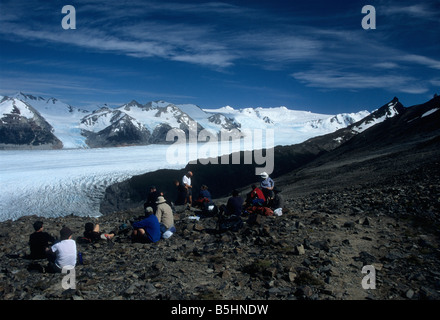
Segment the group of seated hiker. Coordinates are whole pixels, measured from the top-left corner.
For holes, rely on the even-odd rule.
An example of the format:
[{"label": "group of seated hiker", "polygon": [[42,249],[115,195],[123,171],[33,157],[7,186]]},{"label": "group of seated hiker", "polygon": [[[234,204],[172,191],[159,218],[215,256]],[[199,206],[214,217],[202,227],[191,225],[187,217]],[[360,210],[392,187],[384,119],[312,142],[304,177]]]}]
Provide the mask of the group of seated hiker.
[{"label": "group of seated hiker", "polygon": [[[272,178],[266,172],[260,173],[261,180],[258,186],[256,183],[251,186],[251,191],[247,193],[245,199],[242,198],[238,190],[233,190],[231,193],[231,197],[228,199],[227,203],[220,206],[220,213],[231,216],[231,215],[240,216],[244,213],[261,213],[267,215],[273,215],[275,209],[281,212],[284,205],[283,197],[279,188],[275,187],[275,184]],[[197,199],[192,202],[193,206],[202,209],[202,211],[207,212],[209,208],[215,206],[210,193],[206,185],[202,185]],[[180,185],[177,181],[175,186],[179,187]]]},{"label": "group of seated hiker", "polygon": [[263,179],[260,183],[259,187],[254,183],[251,188],[251,192],[247,194],[246,205],[252,205],[269,206],[270,202],[274,197],[274,182],[265,171],[259,175]]},{"label": "group of seated hiker", "polygon": [[144,204],[144,208],[145,216],[139,221],[132,222],[133,231],[131,237],[133,242],[150,243],[158,242],[161,238],[169,238],[175,231],[173,210],[164,197],[162,192],[157,191],[156,187],[152,186],[146,202]]},{"label": "group of seated hiker", "polygon": [[[144,205],[144,215],[132,223],[131,239],[133,242],[154,243],[162,238],[167,239],[177,231],[174,225],[174,215],[172,207],[168,204],[162,192],[158,191],[155,186],[151,186]],[[64,226],[60,231],[60,240],[43,231],[43,222],[37,220],[33,225],[35,232],[29,236],[30,254],[30,259],[49,259],[48,272],[60,272],[66,266],[75,266],[77,258],[76,242],[72,238],[73,233],[69,228]],[[264,171],[261,175],[262,180],[259,185],[252,185],[251,190],[243,200],[238,190],[233,190],[226,204],[220,207],[220,213],[225,215],[238,217],[245,213],[259,213],[272,216],[275,210],[282,210],[284,201],[279,189],[274,186],[274,181]],[[192,192],[188,191],[191,184],[192,172],[188,172],[182,179],[182,183],[175,181],[178,191],[176,205],[185,205],[197,207],[206,212],[215,207],[211,194],[206,185],[201,186],[198,198],[192,202]],[[89,222],[85,224],[83,237],[78,237],[82,242],[93,243],[100,241],[110,241],[122,231],[116,229],[107,233],[100,230],[100,225]],[[126,225],[125,230],[129,231]]]},{"label": "group of seated hiker", "polygon": [[[66,226],[61,229],[59,239],[44,231],[44,226],[42,221],[37,221],[33,224],[34,232],[29,236],[30,258],[34,260],[41,259],[47,259],[49,263],[45,270],[49,272],[61,272],[64,266],[76,266],[77,256],[76,241],[72,239],[73,232]],[[132,231],[131,238],[133,242],[151,243],[159,241],[162,238],[169,238],[176,230],[174,226],[174,218],[172,209],[160,192],[157,192],[156,187],[151,187],[149,195],[145,204],[145,215],[138,221],[132,222]],[[84,227],[83,235],[76,238],[82,243],[95,243],[101,241],[110,241],[120,232],[117,229],[107,233],[101,231],[99,224],[95,224],[91,222],[87,222]],[[148,205],[154,205],[154,208]]]},{"label": "group of seated hiker", "polygon": [[[131,238],[133,242],[139,242],[143,243],[156,242],[163,238],[169,238],[176,230],[174,223],[173,209],[171,207],[166,201],[162,192],[159,192],[155,186],[151,186],[150,191],[144,204],[145,216],[139,221],[132,223],[133,230]],[[181,181],[175,180],[174,182],[177,189],[177,197],[174,204],[179,206],[182,205],[187,205],[189,209],[193,205],[192,192],[192,184],[191,179],[193,174],[190,170],[182,177]],[[206,186],[203,186],[204,194],[211,202],[211,197]]]},{"label": "group of seated hiker", "polygon": [[227,204],[220,207],[220,211],[226,215],[234,215],[239,216],[243,213],[261,213],[267,215],[273,215],[274,210],[278,209],[282,210],[284,203],[283,196],[280,194],[281,190],[275,186],[274,182],[265,171],[260,175],[262,179],[259,186],[256,184],[252,184],[250,192],[246,194],[246,199],[244,200],[240,195],[239,190],[233,190],[230,197],[227,202]]},{"label": "group of seated hiker", "polygon": [[73,232],[67,227],[64,225],[60,231],[60,240],[43,231],[43,222],[37,220],[33,225],[34,229],[34,233],[31,234],[29,238],[30,254],[31,259],[48,259],[48,265],[45,270],[52,273],[61,272],[64,267],[70,266],[75,267],[77,260],[77,254],[76,243],[72,238]]},{"label": "group of seated hiker", "polygon": [[182,177],[181,181],[175,180],[174,183],[176,187],[177,195],[174,205],[179,206],[185,205],[189,208],[193,207],[201,209],[206,212],[210,207],[214,205],[211,195],[207,185],[203,184],[201,187],[197,198],[193,198],[193,188],[191,179],[193,176],[193,172],[189,171]]}]

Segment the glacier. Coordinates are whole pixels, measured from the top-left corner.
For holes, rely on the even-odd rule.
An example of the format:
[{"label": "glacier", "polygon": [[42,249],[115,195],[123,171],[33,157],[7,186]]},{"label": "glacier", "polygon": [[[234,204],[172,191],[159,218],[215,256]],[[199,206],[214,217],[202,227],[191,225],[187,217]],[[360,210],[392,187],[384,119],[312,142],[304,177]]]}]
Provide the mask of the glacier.
[{"label": "glacier", "polygon": [[97,217],[101,215],[99,211],[100,201],[107,187],[112,184],[129,178],[134,175],[161,169],[176,169],[185,166],[179,163],[167,165],[164,161],[167,146],[155,146],[116,148],[82,149],[58,150],[33,150],[1,151],[0,162],[0,222],[10,219],[15,220],[22,216],[33,215],[47,217],[54,217],[70,215]]}]

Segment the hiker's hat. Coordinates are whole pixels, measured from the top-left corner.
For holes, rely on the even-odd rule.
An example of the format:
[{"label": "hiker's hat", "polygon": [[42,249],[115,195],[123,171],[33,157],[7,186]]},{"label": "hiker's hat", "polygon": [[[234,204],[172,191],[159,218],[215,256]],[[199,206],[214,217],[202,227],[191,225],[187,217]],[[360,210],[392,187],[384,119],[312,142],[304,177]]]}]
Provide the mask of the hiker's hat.
[{"label": "hiker's hat", "polygon": [[159,204],[167,202],[166,201],[163,196],[159,196],[157,199],[156,204]]},{"label": "hiker's hat", "polygon": [[260,175],[261,177],[265,179],[269,177],[269,176],[266,172],[262,172]]},{"label": "hiker's hat", "polygon": [[149,213],[153,213],[153,208],[151,207],[147,207],[145,210],[145,212]]}]

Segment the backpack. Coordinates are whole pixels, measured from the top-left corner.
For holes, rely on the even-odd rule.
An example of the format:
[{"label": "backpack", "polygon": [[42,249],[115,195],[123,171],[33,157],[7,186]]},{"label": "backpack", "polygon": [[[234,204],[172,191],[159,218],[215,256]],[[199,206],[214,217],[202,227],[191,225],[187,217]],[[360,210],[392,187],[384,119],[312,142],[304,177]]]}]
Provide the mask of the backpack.
[{"label": "backpack", "polygon": [[258,214],[266,216],[272,216],[274,215],[274,211],[270,208],[266,207],[254,206],[253,207],[249,207],[247,210],[248,213],[253,214]]},{"label": "backpack", "polygon": [[219,218],[219,222],[218,229],[219,227],[219,232],[223,232],[230,231],[236,232],[242,228],[243,226],[243,222],[240,216],[232,215],[233,216],[225,217],[221,217]]},{"label": "backpack", "polygon": [[274,211],[271,208],[267,207],[262,207],[262,213],[260,213],[266,216],[272,216],[274,215]]}]

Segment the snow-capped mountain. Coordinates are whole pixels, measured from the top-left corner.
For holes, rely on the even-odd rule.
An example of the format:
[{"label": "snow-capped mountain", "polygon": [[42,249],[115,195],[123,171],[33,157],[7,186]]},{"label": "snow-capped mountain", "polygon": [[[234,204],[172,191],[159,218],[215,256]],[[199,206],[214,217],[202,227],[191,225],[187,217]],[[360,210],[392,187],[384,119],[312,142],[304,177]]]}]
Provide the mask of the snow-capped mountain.
[{"label": "snow-capped mountain", "polygon": [[[358,121],[350,123],[352,118],[350,116],[348,119],[343,115],[337,115],[334,117],[324,120],[323,126],[329,123],[338,123],[341,118],[347,121],[341,123],[341,128],[324,137],[316,137],[310,140],[320,140],[320,146],[327,151],[332,150],[341,145],[355,136],[363,132],[377,124],[383,123],[386,119],[392,118],[403,113],[406,109],[395,96],[394,99],[388,103],[370,113],[368,113]],[[348,124],[343,127],[343,123]]]},{"label": "snow-capped mountain", "polygon": [[[361,111],[357,113],[332,115],[320,114],[304,111],[291,110],[285,107],[265,108],[253,108],[235,109],[229,106],[217,109],[203,109],[196,105],[190,104],[175,104],[164,101],[157,101],[141,104],[134,100],[117,108],[99,107],[88,111],[73,107],[56,99],[40,97],[19,93],[11,97],[5,97],[10,103],[18,105],[24,104],[34,109],[51,127],[51,132],[62,144],[62,148],[88,148],[173,143],[166,140],[168,131],[174,128],[182,130],[188,136],[189,131],[198,133],[202,130],[207,130],[215,135],[219,135],[223,131],[246,132],[250,130],[274,130],[275,145],[289,145],[299,143],[316,136],[327,134],[348,126],[370,115],[369,111]],[[4,117],[12,112],[5,107],[0,110],[0,116]],[[14,135],[14,126],[7,127],[8,135]],[[0,142],[9,146],[7,141]],[[22,141],[22,147],[28,143]]]},{"label": "snow-capped mountain", "polygon": [[374,111],[369,115],[362,119],[362,121],[353,126],[352,130],[356,131],[358,133],[362,132],[378,123],[380,123],[389,118],[391,118],[403,112],[404,107],[399,101],[396,96],[392,101],[378,109]]},{"label": "snow-capped mountain", "polygon": [[109,147],[121,145],[140,144],[149,144],[150,132],[139,122],[127,114],[119,110],[114,110],[104,107],[81,119],[80,127],[82,135],[86,137],[86,142],[89,147]]},{"label": "snow-capped mountain", "polygon": [[41,147],[57,149],[62,147],[62,142],[55,136],[53,128],[37,110],[27,103],[17,99],[1,96],[0,101],[0,147],[9,146],[13,148],[22,148],[22,146]]},{"label": "snow-capped mountain", "polygon": [[328,134],[345,127],[362,119],[370,114],[368,111],[361,111],[357,113],[347,113],[334,115],[320,114],[305,111],[291,110],[283,106],[274,108],[248,108],[236,110],[229,106],[214,110],[204,109],[207,112],[215,112],[223,115],[239,123],[242,129],[249,128],[273,129],[275,134],[275,145],[290,145],[300,143],[313,137]]},{"label": "snow-capped mountain", "polygon": [[[83,117],[90,113],[89,111],[76,108],[54,98],[43,98],[43,97],[26,94],[20,92],[11,97],[14,101],[19,101],[23,102],[37,110],[42,117],[53,127],[53,133],[62,143],[62,148],[88,148],[87,144],[85,143],[86,137],[82,135],[79,127],[80,121]],[[0,116],[4,113],[0,112]]]}]

